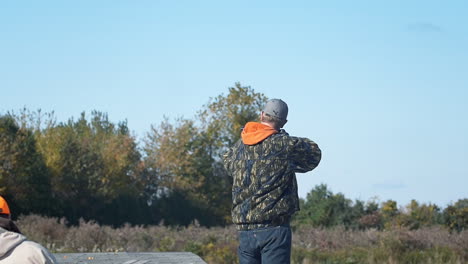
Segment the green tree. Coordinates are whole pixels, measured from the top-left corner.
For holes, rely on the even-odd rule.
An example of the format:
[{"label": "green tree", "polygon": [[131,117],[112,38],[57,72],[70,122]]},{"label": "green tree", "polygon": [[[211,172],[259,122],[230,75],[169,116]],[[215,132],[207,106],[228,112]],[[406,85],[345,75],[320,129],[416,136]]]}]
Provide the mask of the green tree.
[{"label": "green tree", "polygon": [[340,193],[334,194],[329,190],[326,184],[321,184],[317,186],[307,194],[306,200],[301,202],[301,211],[295,216],[294,221],[295,225],[308,225],[316,227],[330,227],[340,225],[350,228],[357,228],[359,225],[358,221],[365,213],[366,209],[364,203],[360,201],[353,202]]},{"label": "green tree", "polygon": [[413,229],[417,229],[421,227],[434,225],[442,223],[442,215],[438,206],[433,204],[419,204],[416,200],[412,200],[406,207],[406,213],[400,214],[398,221],[400,226],[404,226]]},{"label": "green tree", "polygon": [[[213,184],[217,184],[213,179],[213,160],[203,145],[203,135],[198,128],[194,125],[194,121],[186,119],[178,119],[174,125],[166,119],[157,127],[153,126],[145,141],[145,164],[149,177],[146,185],[150,187],[152,192],[148,198],[158,203],[160,207],[168,208],[163,214],[165,222],[171,224],[188,224],[195,219],[199,220],[203,225],[213,225],[220,221],[223,217],[212,203],[217,194],[211,189]],[[171,204],[170,208],[165,204]]]},{"label": "green tree", "polygon": [[[118,210],[127,210],[132,208],[126,208],[125,204],[121,204],[113,210],[108,209],[115,204],[115,200],[122,200],[123,196],[137,198],[140,189],[138,168],[139,170],[140,157],[135,140],[129,133],[126,122],[121,122],[116,125],[109,121],[106,114],[94,111],[89,122],[84,112],[76,122],[72,119],[53,127],[48,128],[37,133],[38,147],[45,158],[46,164],[51,173],[51,182],[54,195],[61,208],[57,213],[65,216],[73,223],[82,217],[86,219],[95,219],[105,223],[114,223],[115,219],[112,214],[119,213]],[[110,212],[105,215],[101,212]]]},{"label": "green tree", "polygon": [[398,209],[397,202],[393,200],[388,200],[384,202],[383,201],[380,212],[381,210],[382,219],[384,226],[384,228],[388,229],[394,227],[392,226],[397,225],[399,224],[395,222],[397,217],[400,213]]},{"label": "green tree", "polygon": [[360,217],[359,216],[358,222],[359,228],[364,229],[372,228],[379,229],[379,230],[383,228],[383,222],[382,215],[379,210],[379,205],[376,201],[372,199],[366,203],[365,208],[363,213],[365,214]]},{"label": "green tree", "polygon": [[153,202],[158,203],[160,208],[165,207],[164,203],[169,204],[179,204],[170,208],[172,212],[163,213],[168,221],[169,213],[175,214],[173,208],[177,207],[180,212],[178,217],[170,217],[174,222],[178,218],[183,220],[178,224],[186,224],[197,218],[203,225],[226,224],[230,222],[231,192],[231,180],[228,176],[221,162],[221,156],[229,146],[239,139],[242,126],[247,122],[257,120],[262,106],[266,101],[266,97],[250,88],[236,83],[234,87],[229,88],[229,95],[220,95],[211,99],[197,114],[194,120],[180,118],[173,123],[166,119],[159,126],[153,127],[145,139],[144,157],[146,186],[147,194]]},{"label": "green tree", "polygon": [[455,204],[453,204],[448,206],[444,209],[443,214],[444,221],[446,226],[452,231],[456,231],[460,232],[468,229],[468,198],[458,200]]},{"label": "green tree", "polygon": [[19,126],[13,115],[0,116],[0,192],[9,202],[14,216],[28,213],[49,214],[53,208],[53,203],[51,197],[51,187],[50,183],[49,172],[40,153],[36,150],[36,143],[33,132],[28,128]]}]

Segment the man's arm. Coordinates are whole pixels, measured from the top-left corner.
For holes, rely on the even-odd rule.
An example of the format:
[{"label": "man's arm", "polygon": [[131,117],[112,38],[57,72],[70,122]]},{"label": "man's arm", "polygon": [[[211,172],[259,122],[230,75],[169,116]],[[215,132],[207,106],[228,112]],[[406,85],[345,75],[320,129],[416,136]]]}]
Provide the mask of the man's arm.
[{"label": "man's arm", "polygon": [[225,169],[229,176],[233,176],[231,174],[231,169],[232,169],[230,165],[231,165],[232,161],[232,157],[233,153],[232,147],[230,148],[229,148],[227,152],[223,155],[223,164]]},{"label": "man's arm", "polygon": [[312,170],[317,167],[321,160],[321,151],[317,144],[313,141],[307,138],[291,137],[292,143],[292,150],[290,151],[289,158],[291,164],[294,168],[295,172],[304,173]]}]

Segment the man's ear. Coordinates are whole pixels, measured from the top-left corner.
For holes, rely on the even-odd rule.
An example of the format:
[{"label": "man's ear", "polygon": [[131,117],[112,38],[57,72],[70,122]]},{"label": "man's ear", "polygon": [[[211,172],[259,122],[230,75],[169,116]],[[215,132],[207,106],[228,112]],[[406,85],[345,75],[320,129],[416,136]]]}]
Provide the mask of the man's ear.
[{"label": "man's ear", "polygon": [[285,120],[282,125],[281,128],[285,127],[284,126],[288,121],[289,120]]}]

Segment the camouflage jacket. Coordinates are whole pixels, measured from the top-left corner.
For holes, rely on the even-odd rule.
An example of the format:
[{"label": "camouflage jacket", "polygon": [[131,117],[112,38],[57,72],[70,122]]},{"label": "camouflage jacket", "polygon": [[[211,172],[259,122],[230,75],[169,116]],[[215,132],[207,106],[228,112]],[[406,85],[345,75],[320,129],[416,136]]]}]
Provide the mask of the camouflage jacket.
[{"label": "camouflage jacket", "polygon": [[232,196],[232,219],[239,230],[246,230],[289,223],[289,219],[299,208],[299,200],[297,190],[296,172],[305,172],[313,170],[319,163],[321,159],[321,151],[316,143],[306,138],[293,137],[288,135],[284,130],[271,132],[261,137],[256,136],[256,141],[246,143],[245,130],[253,125],[256,133],[263,129],[262,124],[251,122],[244,127],[243,138],[236,143],[224,156],[224,164],[229,174],[233,177]]}]

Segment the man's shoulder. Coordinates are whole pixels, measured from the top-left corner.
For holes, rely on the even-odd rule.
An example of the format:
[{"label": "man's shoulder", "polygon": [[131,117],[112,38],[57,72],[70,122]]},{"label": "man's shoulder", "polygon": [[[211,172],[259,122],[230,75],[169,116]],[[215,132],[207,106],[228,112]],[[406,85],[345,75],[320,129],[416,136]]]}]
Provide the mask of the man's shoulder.
[{"label": "man's shoulder", "polygon": [[299,141],[310,141],[310,139],[304,137],[300,137],[291,135],[285,131],[283,130],[282,130],[278,133],[274,134],[267,139],[269,139],[274,142],[282,141],[286,143],[293,143]]},{"label": "man's shoulder", "polygon": [[45,247],[40,244],[33,241],[27,240],[25,240],[15,248],[15,254],[18,256],[28,256],[33,258],[38,262],[33,262],[36,263],[54,263],[49,261],[55,261],[55,259],[51,254]]}]

